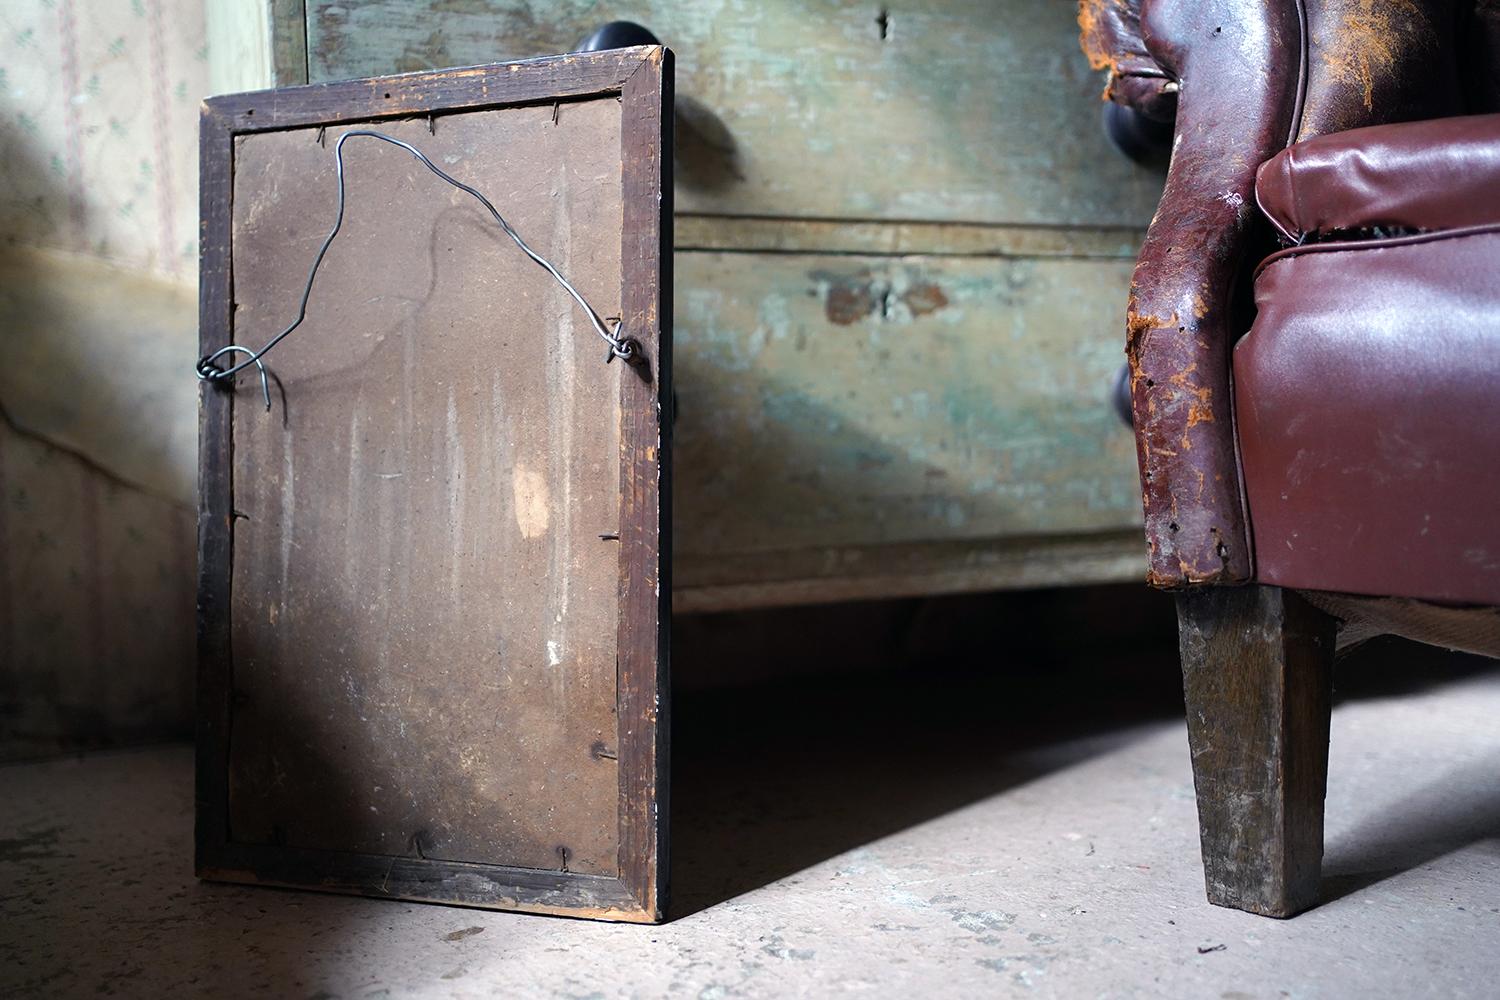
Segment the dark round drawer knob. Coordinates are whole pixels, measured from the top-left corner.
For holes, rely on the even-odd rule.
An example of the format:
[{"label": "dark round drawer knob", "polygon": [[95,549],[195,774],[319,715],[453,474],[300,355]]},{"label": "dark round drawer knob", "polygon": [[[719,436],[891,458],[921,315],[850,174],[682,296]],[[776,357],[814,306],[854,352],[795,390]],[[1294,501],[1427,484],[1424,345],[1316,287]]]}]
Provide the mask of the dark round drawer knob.
[{"label": "dark round drawer knob", "polygon": [[1127,362],[1119,371],[1116,377],[1111,395],[1113,404],[1116,414],[1127,427],[1133,427],[1133,414],[1131,392],[1131,379],[1129,366]]},{"label": "dark round drawer knob", "polygon": [[1172,121],[1163,122],[1148,117],[1133,109],[1107,100],[1103,106],[1102,115],[1103,131],[1116,149],[1135,163],[1163,170],[1170,159],[1174,135],[1174,125]]},{"label": "dark round drawer knob", "polygon": [[645,45],[661,45],[660,40],[648,29],[637,23],[624,20],[609,22],[601,26],[580,42],[574,51],[583,52],[591,52]]}]

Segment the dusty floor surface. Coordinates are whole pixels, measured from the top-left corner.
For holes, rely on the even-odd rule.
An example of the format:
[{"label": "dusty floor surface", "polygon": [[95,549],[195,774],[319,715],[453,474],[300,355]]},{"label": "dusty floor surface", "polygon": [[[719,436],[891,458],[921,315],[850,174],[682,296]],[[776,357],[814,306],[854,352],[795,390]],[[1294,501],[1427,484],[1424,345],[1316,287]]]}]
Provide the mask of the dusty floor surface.
[{"label": "dusty floor surface", "polygon": [[878,693],[854,696],[852,679],[754,696],[736,692],[677,704],[676,919],[654,929],[198,883],[191,876],[191,750],[170,747],[0,768],[0,995],[380,997],[392,996],[693,997],[861,995],[875,997],[1500,997],[1500,671],[1469,665],[1436,678],[1370,680],[1342,667],[1334,722],[1324,905],[1290,922],[1209,907],[1203,900],[1188,753],[1171,661],[1142,674],[1050,672],[1047,677],[885,677]]}]

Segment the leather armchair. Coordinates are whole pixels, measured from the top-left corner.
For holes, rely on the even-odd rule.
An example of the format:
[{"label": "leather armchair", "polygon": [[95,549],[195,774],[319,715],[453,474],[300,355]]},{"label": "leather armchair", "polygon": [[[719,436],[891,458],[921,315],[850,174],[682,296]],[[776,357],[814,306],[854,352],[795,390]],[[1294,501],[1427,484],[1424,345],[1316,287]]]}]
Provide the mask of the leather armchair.
[{"label": "leather armchair", "polygon": [[1208,896],[1214,903],[1285,917],[1317,901],[1334,647],[1386,632],[1500,657],[1500,154],[1500,68],[1500,3],[1495,0],[1082,0],[1079,17],[1085,54],[1110,76],[1105,96],[1149,118],[1175,117],[1172,155],[1163,196],[1138,260],[1125,320],[1131,396],[1141,475],[1151,585],[1177,591],[1182,658]]}]

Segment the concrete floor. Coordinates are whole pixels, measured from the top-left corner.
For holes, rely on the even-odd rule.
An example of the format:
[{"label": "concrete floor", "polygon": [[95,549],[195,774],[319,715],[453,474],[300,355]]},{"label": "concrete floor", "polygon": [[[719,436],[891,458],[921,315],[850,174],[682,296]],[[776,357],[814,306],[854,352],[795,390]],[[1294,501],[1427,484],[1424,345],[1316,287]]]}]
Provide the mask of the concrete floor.
[{"label": "concrete floor", "polygon": [[730,693],[677,707],[675,920],[650,928],[197,883],[191,878],[191,750],[175,746],[0,768],[0,995],[383,997],[394,996],[694,997],[797,996],[1319,997],[1498,997],[1500,986],[1500,671],[1466,665],[1427,684],[1341,672],[1342,701],[1334,716],[1324,906],[1288,922],[1209,907],[1202,896],[1189,758],[1169,661],[1135,673],[1046,671],[981,681],[966,677],[883,676],[884,694],[854,696],[850,679],[802,692]]}]

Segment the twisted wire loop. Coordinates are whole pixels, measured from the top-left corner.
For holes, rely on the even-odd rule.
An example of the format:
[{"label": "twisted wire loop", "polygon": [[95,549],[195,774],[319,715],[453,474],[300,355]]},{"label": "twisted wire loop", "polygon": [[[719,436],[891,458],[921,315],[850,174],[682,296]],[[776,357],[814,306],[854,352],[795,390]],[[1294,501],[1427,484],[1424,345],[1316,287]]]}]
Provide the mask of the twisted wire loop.
[{"label": "twisted wire loop", "polygon": [[[198,380],[211,382],[231,379],[241,371],[253,365],[257,368],[266,407],[270,411],[271,401],[267,370],[262,360],[265,355],[304,322],[313,285],[321,265],[343,222],[346,200],[343,147],[348,139],[359,136],[380,140],[405,150],[415,157],[441,180],[476,199],[520,250],[549,273],[581,307],[595,331],[608,345],[606,363],[616,358],[628,361],[634,357],[636,346],[632,340],[621,335],[621,322],[616,320],[611,330],[577,289],[552,263],[532,249],[481,192],[446,173],[413,145],[377,131],[358,129],[344,132],[337,141],[334,152],[337,182],[337,205],[335,221],[316,254],[304,285],[295,319],[257,351],[233,343],[202,357],[194,367]],[[218,362],[221,357],[233,354],[247,355],[243,360],[224,367]]]}]

